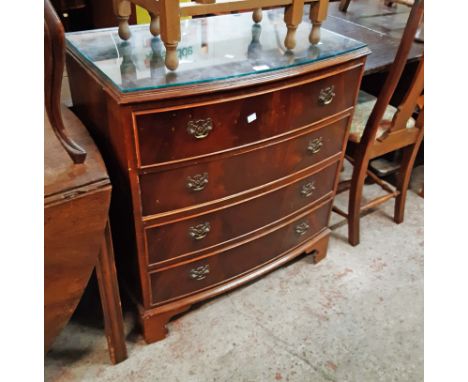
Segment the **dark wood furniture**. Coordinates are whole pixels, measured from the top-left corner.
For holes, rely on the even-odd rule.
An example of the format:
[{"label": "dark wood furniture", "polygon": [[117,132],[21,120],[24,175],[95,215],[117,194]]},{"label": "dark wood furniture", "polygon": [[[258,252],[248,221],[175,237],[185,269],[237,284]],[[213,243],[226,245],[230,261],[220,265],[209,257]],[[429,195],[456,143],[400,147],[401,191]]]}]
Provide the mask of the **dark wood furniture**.
[{"label": "dark wood furniture", "polygon": [[[384,0],[383,4],[389,7],[393,6],[395,4],[400,4],[405,5],[410,7],[414,4],[414,0]],[[342,12],[346,12],[348,9],[351,0],[340,0],[340,3],[339,8]]]},{"label": "dark wood furniture", "polygon": [[[388,7],[396,7],[397,4],[404,5],[411,8],[414,3],[414,0],[385,0],[384,5]],[[420,25],[417,32],[415,36],[415,40],[419,42],[423,42],[424,40],[424,29],[423,18],[420,23]],[[347,12],[351,0],[341,0],[340,3],[339,7],[340,11],[345,12]]]},{"label": "dark wood furniture", "polygon": [[[424,56],[420,61],[412,82],[401,104],[396,109],[388,104],[396,88],[404,68],[413,40],[423,16],[424,0],[415,0],[414,4],[395,59],[378,99],[365,93],[360,94],[362,99],[358,101],[349,139],[348,151],[350,155],[349,159],[354,164],[352,180],[340,183],[340,190],[350,189],[350,195],[347,213],[336,207],[333,209],[348,220],[348,239],[351,245],[359,244],[360,215],[363,211],[374,207],[392,198],[396,198],[394,217],[395,222],[400,224],[403,220],[407,190],[414,162],[424,134],[424,99],[422,94],[424,86]],[[396,188],[378,178],[369,168],[369,162],[373,159],[398,149],[402,149],[402,159],[399,170]],[[362,206],[361,202],[364,183],[368,175],[388,193],[378,198],[373,200]],[[418,117],[412,119],[416,112]]]},{"label": "dark wood furniture", "polygon": [[105,329],[111,361],[116,364],[126,358],[126,348],[124,340],[122,316],[110,231],[107,221],[110,202],[111,186],[105,167],[98,150],[84,127],[70,111],[64,107],[62,112],[67,131],[86,150],[87,158],[83,164],[74,164],[67,155],[53,131],[46,113],[45,118],[45,174],[44,207],[44,312],[45,352],[50,349],[56,337],[68,322],[82,296],[93,270],[96,269],[105,323]]},{"label": "dark wood furniture", "polygon": [[[320,50],[309,45],[305,28],[299,30],[297,56],[288,52],[281,44],[286,28],[276,30],[282,15],[268,10],[262,27],[267,31],[258,39],[258,26],[253,26],[254,41],[247,46],[245,33],[250,33],[250,15],[222,16],[217,18],[192,20],[184,26],[191,31],[192,40],[187,42],[194,52],[193,63],[182,64],[176,76],[165,70],[160,51],[161,42],[147,37],[146,29],[140,35],[135,27],[131,36],[146,36],[135,42],[136,50],[119,60],[107,32],[83,35],[69,35],[67,64],[74,107],[101,146],[114,186],[111,214],[118,257],[118,269],[138,307],[145,340],[150,343],[166,337],[166,324],[170,318],[194,304],[233,289],[269,272],[303,253],[309,253],[316,263],[325,257],[330,232],[328,224],[352,114],[368,50],[362,44],[323,30]],[[207,30],[214,34],[199,41],[206,23],[215,23]],[[143,70],[146,61],[150,70]],[[225,36],[225,41],[214,37]],[[120,45],[125,51],[129,45]]]},{"label": "dark wood furniture", "polygon": [[64,64],[64,34],[60,21],[48,1],[45,2],[45,123],[44,230],[44,316],[45,352],[49,350],[54,340],[69,320],[79,301],[94,269],[96,269],[104,316],[106,333],[111,361],[115,363],[122,361],[127,356],[123,333],[123,322],[108,217],[111,193],[111,185],[101,156],[85,128],[74,114],[60,103],[60,93]]},{"label": "dark wood furniture", "polygon": [[[328,15],[323,24],[323,28],[330,30],[365,43],[373,53],[367,57],[364,76],[388,71],[393,62],[400,43],[401,39],[411,8],[403,5],[398,5],[394,8],[386,6],[382,0],[360,0],[354,2],[346,13],[339,10],[339,2],[334,2],[329,4]],[[414,42],[408,55],[407,60],[409,64],[417,63],[422,56],[424,48],[422,43]]]},{"label": "dark wood furniture", "polygon": [[[78,31],[101,28],[112,27],[119,25],[112,11],[113,4],[113,0],[50,0],[55,9],[64,27],[67,32]],[[136,12],[135,5],[131,4],[132,12],[129,19],[129,23],[134,24],[136,23]]]}]

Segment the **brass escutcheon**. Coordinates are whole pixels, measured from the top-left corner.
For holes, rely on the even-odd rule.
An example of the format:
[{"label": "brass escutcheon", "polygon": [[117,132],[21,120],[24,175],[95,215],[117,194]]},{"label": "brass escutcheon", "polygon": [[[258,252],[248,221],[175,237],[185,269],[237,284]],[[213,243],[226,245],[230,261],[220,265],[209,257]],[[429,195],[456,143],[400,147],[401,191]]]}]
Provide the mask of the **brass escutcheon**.
[{"label": "brass escutcheon", "polygon": [[320,138],[315,138],[310,141],[308,145],[307,150],[313,154],[314,154],[318,153],[321,149],[323,145],[323,137],[318,137]]},{"label": "brass escutcheon", "polygon": [[195,280],[202,280],[206,278],[210,271],[208,263],[207,265],[197,266],[199,267],[194,268],[189,271],[190,277]]},{"label": "brass escutcheon", "polygon": [[315,190],[315,182],[311,181],[313,182],[309,182],[303,185],[301,189],[301,195],[303,195],[305,197],[309,197],[313,195],[313,191]]},{"label": "brass escutcheon", "polygon": [[306,222],[305,222],[298,224],[295,228],[295,232],[299,235],[301,236],[305,234],[308,230],[310,227],[308,223]]},{"label": "brass escutcheon", "polygon": [[325,88],[320,91],[318,100],[320,105],[327,105],[331,103],[336,95],[334,91],[334,86],[332,85],[330,86]]},{"label": "brass escutcheon", "polygon": [[211,226],[209,222],[204,222],[206,223],[197,224],[199,225],[189,227],[189,228],[188,232],[190,237],[191,237],[195,240],[200,240],[206,237],[209,232],[210,232],[211,228]]},{"label": "brass escutcheon", "polygon": [[197,139],[202,139],[208,136],[211,131],[213,130],[213,126],[212,119],[210,118],[205,118],[207,119],[203,119],[193,120],[189,121],[187,125],[187,132],[191,135]]},{"label": "brass escutcheon", "polygon": [[204,172],[206,173],[199,174],[195,174],[197,175],[187,177],[187,188],[192,191],[199,192],[197,191],[202,191],[208,183],[208,173]]}]

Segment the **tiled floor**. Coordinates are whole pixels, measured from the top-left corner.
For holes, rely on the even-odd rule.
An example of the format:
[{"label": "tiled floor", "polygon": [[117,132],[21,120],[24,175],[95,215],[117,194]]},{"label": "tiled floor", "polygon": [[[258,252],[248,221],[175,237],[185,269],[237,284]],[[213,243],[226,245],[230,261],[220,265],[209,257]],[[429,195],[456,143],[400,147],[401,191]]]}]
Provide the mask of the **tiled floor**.
[{"label": "tiled floor", "polygon": [[[341,381],[374,382],[382,381],[415,382],[423,380],[423,199],[410,192],[408,196],[405,223],[396,226],[391,219],[393,203],[388,203],[362,218],[361,244],[353,248],[345,242],[346,224],[334,230],[327,258],[318,265],[311,265],[307,256],[282,268],[252,284],[206,303],[169,324],[170,334],[166,340],[147,346],[137,332],[128,335],[129,359],[118,365],[110,366],[102,329],[72,322],[58,338],[53,349],[44,360],[46,381],[160,381],[164,382],[255,381]],[[133,320],[129,311],[126,315],[127,332],[133,327]],[[365,187],[368,193],[375,193],[375,186]],[[341,195],[337,203],[343,203],[346,195]],[[334,214],[334,221],[342,219]]]}]

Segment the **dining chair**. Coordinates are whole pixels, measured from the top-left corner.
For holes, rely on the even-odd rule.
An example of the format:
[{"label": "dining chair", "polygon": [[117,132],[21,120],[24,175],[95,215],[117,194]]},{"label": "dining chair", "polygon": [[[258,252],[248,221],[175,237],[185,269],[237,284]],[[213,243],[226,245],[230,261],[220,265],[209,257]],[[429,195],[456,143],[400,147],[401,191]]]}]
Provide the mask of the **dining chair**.
[{"label": "dining chair", "polygon": [[[400,104],[395,108],[389,104],[402,75],[416,33],[420,22],[423,16],[424,0],[415,0],[394,61],[378,98],[361,91],[359,95],[348,140],[348,145],[346,158],[353,166],[352,179],[339,182],[338,193],[350,190],[347,213],[334,205],[333,211],[347,218],[348,226],[348,242],[354,246],[360,243],[360,213],[375,207],[395,197],[394,221],[400,224],[403,220],[407,191],[414,162],[423,137],[424,125],[424,97],[423,93],[424,85],[424,55],[420,60],[410,85]],[[371,160],[397,150],[401,150],[401,160],[400,167],[397,173],[397,181],[395,187],[382,180],[369,169],[369,164]],[[368,176],[387,193],[365,204],[361,205],[364,184]]]}]

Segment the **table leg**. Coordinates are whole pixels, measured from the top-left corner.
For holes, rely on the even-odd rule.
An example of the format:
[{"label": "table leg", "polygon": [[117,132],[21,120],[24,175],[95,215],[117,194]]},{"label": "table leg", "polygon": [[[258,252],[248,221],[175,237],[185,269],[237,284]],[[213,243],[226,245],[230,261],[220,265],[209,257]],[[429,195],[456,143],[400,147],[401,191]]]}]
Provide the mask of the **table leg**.
[{"label": "table leg", "polygon": [[131,14],[131,2],[127,0],[113,0],[114,13],[117,17],[119,23],[118,32],[120,38],[124,40],[128,40],[130,38],[131,34],[128,21]]},{"label": "table leg", "polygon": [[312,28],[311,32],[309,36],[309,42],[312,44],[317,44],[320,40],[320,28],[322,23],[326,18],[328,9],[328,5],[329,1],[327,0],[320,0],[315,2],[311,3],[310,12],[310,19],[312,23]]},{"label": "table leg", "polygon": [[351,1],[352,0],[342,0],[340,1],[339,10],[343,12],[347,12],[347,10]]},{"label": "table leg", "polygon": [[181,39],[180,20],[180,9],[178,1],[170,0],[160,0],[160,19],[161,37],[166,48],[165,64],[168,69],[173,70],[177,69],[179,62],[177,51],[177,46]]},{"label": "table leg", "polygon": [[295,36],[297,28],[302,19],[303,12],[304,6],[304,0],[293,0],[292,4],[287,6],[285,10],[284,18],[287,28],[287,34],[284,42],[285,46],[288,50],[294,49],[296,45],[296,41]]},{"label": "table leg", "polygon": [[104,237],[96,266],[96,272],[99,288],[104,319],[105,331],[108,344],[109,355],[113,364],[119,363],[127,358],[127,351],[124,336],[123,318],[115,266],[110,226],[108,221],[105,230]]},{"label": "table leg", "polygon": [[262,8],[258,8],[253,11],[252,18],[255,23],[260,23],[262,20],[263,16],[262,12]]},{"label": "table leg", "polygon": [[149,12],[151,19],[150,27],[150,31],[153,36],[159,36],[160,34],[160,20],[159,15],[155,14],[156,13]]}]

